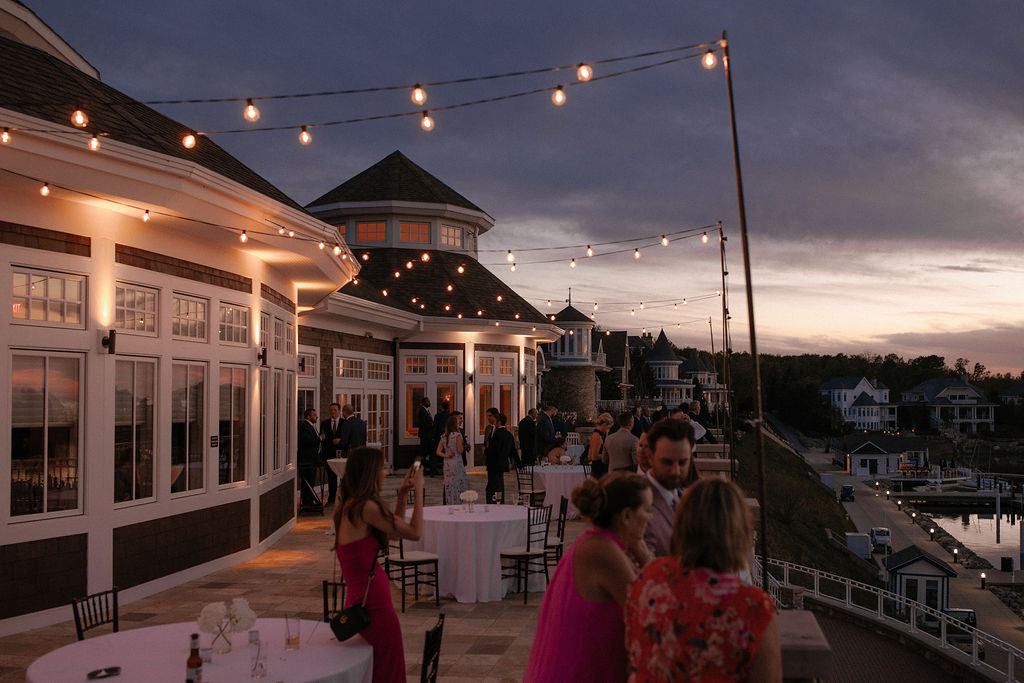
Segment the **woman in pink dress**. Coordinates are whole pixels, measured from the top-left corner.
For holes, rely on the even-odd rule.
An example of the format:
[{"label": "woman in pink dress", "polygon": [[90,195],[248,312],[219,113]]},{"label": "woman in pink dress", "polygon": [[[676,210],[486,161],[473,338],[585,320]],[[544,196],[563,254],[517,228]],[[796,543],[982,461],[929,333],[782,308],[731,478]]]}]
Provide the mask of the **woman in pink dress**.
[{"label": "woman in pink dress", "polygon": [[[404,652],[400,625],[392,602],[388,578],[376,559],[378,546],[386,545],[388,536],[418,541],[422,531],[423,501],[423,468],[410,469],[398,490],[398,498],[393,511],[381,497],[385,473],[383,453],[378,449],[362,447],[350,451],[345,473],[339,485],[339,503],[336,507],[333,518],[336,531],[336,550],[343,578],[347,586],[345,607],[361,602],[370,580],[366,606],[370,614],[370,625],[359,634],[373,647],[373,683],[404,683],[406,679]],[[410,523],[404,520],[407,493],[414,490],[414,509]],[[370,582],[371,566],[374,578]]]},{"label": "woman in pink dress", "polygon": [[597,480],[588,477],[572,494],[572,501],[582,516],[594,524],[564,554],[545,593],[538,619],[538,624],[524,683],[582,681],[625,681],[627,669],[627,657],[624,642],[623,607],[630,585],[637,576],[637,567],[652,559],[642,536],[652,513],[652,491],[646,478],[633,473],[613,472]]}]

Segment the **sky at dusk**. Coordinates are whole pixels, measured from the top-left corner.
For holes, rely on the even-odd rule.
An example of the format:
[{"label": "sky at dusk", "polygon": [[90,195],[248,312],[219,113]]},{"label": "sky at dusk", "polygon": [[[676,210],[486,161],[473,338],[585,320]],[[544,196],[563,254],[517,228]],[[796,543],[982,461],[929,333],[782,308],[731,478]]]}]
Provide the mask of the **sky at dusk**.
[{"label": "sky at dusk", "polygon": [[[770,353],[896,353],[906,358],[936,354],[1018,374],[1024,366],[1024,56],[1024,3],[1018,0],[821,2],[468,2],[183,1],[174,3],[52,0],[26,0],[26,4],[100,71],[103,81],[142,101],[267,95],[400,85],[573,64],[717,40],[728,30],[747,215],[759,351]],[[587,259],[582,249],[525,252],[520,249],[592,244],[668,233],[724,222],[733,348],[748,349],[748,328],[726,88],[721,64],[711,71],[689,60],[566,88],[567,104],[555,108],[548,93],[435,113],[436,129],[425,133],[414,117],[313,129],[313,144],[300,146],[293,131],[216,135],[214,140],[303,205],[397,149],[489,213],[497,225],[480,240],[480,260],[542,311],[559,309],[572,286],[574,305],[589,313],[598,302],[597,322],[609,329],[665,330],[676,344],[710,348],[708,316],[713,316],[716,351],[721,345],[721,308],[719,255],[715,233],[705,246],[696,237],[644,248],[638,261],[629,252]],[[406,90],[260,103],[260,126],[297,125],[416,110]],[[427,108],[576,82],[571,70],[428,89]],[[166,114],[201,131],[246,127],[238,103],[155,106]],[[595,66],[599,76],[650,60]],[[504,250],[516,252],[517,271],[509,272]],[[697,299],[673,311],[672,300]]]}]

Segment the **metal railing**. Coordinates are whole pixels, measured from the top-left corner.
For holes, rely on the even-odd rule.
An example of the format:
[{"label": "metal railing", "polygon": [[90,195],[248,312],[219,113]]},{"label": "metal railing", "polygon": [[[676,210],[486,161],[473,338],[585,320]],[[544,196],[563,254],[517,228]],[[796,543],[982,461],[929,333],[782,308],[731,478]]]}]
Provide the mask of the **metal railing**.
[{"label": "metal railing", "polygon": [[[908,634],[918,642],[972,667],[993,680],[1013,682],[1018,680],[1014,671],[1024,671],[1024,651],[1012,645],[933,608],[882,589],[843,577],[800,565],[769,558],[769,592],[778,605],[781,588],[803,588],[806,596],[833,607],[877,620]],[[750,569],[753,585],[760,585],[761,564],[755,556]]]}]

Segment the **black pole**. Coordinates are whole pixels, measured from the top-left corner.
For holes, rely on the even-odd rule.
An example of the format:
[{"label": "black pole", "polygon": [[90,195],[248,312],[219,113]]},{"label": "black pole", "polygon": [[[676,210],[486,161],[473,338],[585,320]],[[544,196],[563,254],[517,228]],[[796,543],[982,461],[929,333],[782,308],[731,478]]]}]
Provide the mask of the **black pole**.
[{"label": "black pole", "polygon": [[759,541],[762,569],[762,587],[767,593],[768,587],[767,541],[766,469],[762,429],[763,421],[763,404],[759,360],[756,341],[754,312],[748,237],[740,160],[728,44],[726,31],[723,30],[721,43],[723,50],[723,63],[727,84],[739,217],[742,253],[743,257],[748,316],[751,360],[753,365],[754,398],[755,451],[758,463],[760,518],[760,536]]},{"label": "black pole", "polygon": [[718,425],[726,430],[723,434],[727,434],[727,442],[729,445],[730,477],[733,481],[736,477],[735,446],[731,415],[732,401],[732,385],[730,365],[731,344],[728,321],[729,320],[728,295],[726,280],[728,273],[726,268],[725,247],[726,238],[724,234],[722,222],[718,220],[717,225],[719,236],[722,289],[722,384],[726,387],[723,399],[719,406],[718,414],[722,419]]}]

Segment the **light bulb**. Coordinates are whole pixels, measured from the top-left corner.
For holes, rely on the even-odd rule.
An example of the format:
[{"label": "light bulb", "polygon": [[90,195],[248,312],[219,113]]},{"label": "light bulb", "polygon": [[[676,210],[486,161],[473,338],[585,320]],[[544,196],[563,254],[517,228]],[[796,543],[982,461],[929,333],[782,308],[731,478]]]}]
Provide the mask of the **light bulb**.
[{"label": "light bulb", "polygon": [[510,272],[515,272],[516,270],[516,264],[513,262],[510,266]]},{"label": "light bulb", "polygon": [[682,304],[685,305],[687,304],[687,300],[685,298],[682,300]]},{"label": "light bulb", "polygon": [[592,257],[594,254],[594,252],[590,245],[588,245],[586,251],[587,258],[588,257]]},{"label": "light bulb", "polygon": [[596,317],[593,313],[589,316],[591,320],[595,320],[596,318]]},{"label": "light bulb", "polygon": [[635,316],[635,309],[631,309],[631,313],[630,311],[631,316]]},{"label": "light bulb", "polygon": [[308,131],[307,126],[303,125],[300,132],[299,137],[300,144],[307,145],[312,141],[312,136]]},{"label": "light bulb", "polygon": [[571,328],[568,332],[568,333],[570,336],[574,335],[574,330],[572,329]]},{"label": "light bulb", "polygon": [[676,327],[679,328],[681,328],[681,323],[677,323]]},{"label": "light bulb", "polygon": [[580,82],[584,82],[589,81],[593,75],[593,71],[591,67],[585,63],[581,63],[578,67],[577,72],[577,76]]},{"label": "light bulb", "polygon": [[142,220],[145,222],[148,222],[150,218],[150,214],[149,210],[145,210]]},{"label": "light bulb", "polygon": [[321,240],[318,244],[318,247],[321,251],[325,249],[325,245],[324,241]]},{"label": "light bulb", "polygon": [[405,266],[407,270],[408,269],[412,269],[413,267],[413,262],[411,261],[407,261]]},{"label": "light bulb", "polygon": [[550,299],[548,299],[546,303],[547,307],[549,307],[550,308],[552,304]]},{"label": "light bulb", "polygon": [[244,244],[248,241],[247,233],[244,229],[240,234],[239,238],[240,242]]},{"label": "light bulb", "polygon": [[561,106],[566,102],[566,97],[562,86],[560,84],[552,94],[551,98],[553,103],[557,106]]},{"label": "light bulb", "polygon": [[412,297],[411,300],[412,303],[417,303],[418,299],[418,297]]},{"label": "light bulb", "polygon": [[258,121],[260,117],[260,113],[257,107],[253,103],[252,99],[246,99],[246,106],[244,110],[244,118],[250,122],[254,122]]},{"label": "light bulb", "polygon": [[572,258],[570,262],[569,266],[571,269],[575,269],[576,267],[576,263],[574,258]]},{"label": "light bulb", "polygon": [[501,295],[497,295],[496,299],[499,303],[500,302],[503,300],[503,296]]},{"label": "light bulb", "polygon": [[639,259],[640,257],[640,252],[638,248],[635,248],[634,253],[634,259]]},{"label": "light bulb", "polygon": [[506,260],[509,262],[512,262],[516,259],[510,249],[507,252]]},{"label": "light bulb", "polygon": [[420,258],[422,262],[429,262],[430,258],[430,254],[427,252],[423,252],[423,253]]},{"label": "light bulb", "polygon": [[386,297],[388,296],[388,291],[387,289],[383,289],[382,291],[382,295]]},{"label": "light bulb", "polygon": [[450,311],[451,306],[449,305],[451,304],[446,304],[444,308],[445,311]]},{"label": "light bulb", "polygon": [[294,238],[295,234],[295,232],[291,230],[289,232],[288,230],[288,235],[290,238]]},{"label": "light bulb", "polygon": [[279,231],[279,235],[284,235],[286,231],[284,227],[280,227],[278,233]]},{"label": "light bulb", "polygon": [[400,271],[396,271],[398,270],[394,271],[394,276],[397,280],[398,277],[399,279],[401,275]]},{"label": "light bulb", "polygon": [[195,135],[190,133],[183,136],[182,141],[183,146],[187,149],[191,149],[195,147],[197,140]]},{"label": "light bulb", "polygon": [[369,260],[370,256],[368,252],[364,252],[361,257],[364,262]]},{"label": "light bulb", "polygon": [[593,310],[596,311],[598,310],[598,304],[595,302],[593,306]]},{"label": "light bulb", "polygon": [[711,69],[714,68],[717,62],[717,59],[713,51],[709,49],[704,55],[701,60],[702,65],[707,69]]},{"label": "light bulb", "polygon": [[425,92],[422,87],[418,84],[416,84],[411,94],[411,98],[413,102],[417,105],[421,105],[425,103],[427,96]]},{"label": "light bulb", "polygon": [[482,316],[483,312],[482,310],[478,310],[477,313],[478,316]]},{"label": "light bulb", "polygon": [[424,111],[422,115],[421,126],[423,130],[429,131],[434,128],[434,121],[429,115],[427,111]]},{"label": "light bulb", "polygon": [[606,330],[606,336],[610,336],[610,330]]},{"label": "light bulb", "polygon": [[551,315],[549,316],[551,321],[555,321],[556,317],[555,315]]},{"label": "light bulb", "polygon": [[457,316],[458,319],[461,319],[463,317],[461,313],[458,313]]},{"label": "light bulb", "polygon": [[701,239],[702,243],[707,244],[708,242],[708,236],[706,232],[705,231],[702,235]]},{"label": "light bulb", "polygon": [[464,273],[465,269],[464,265],[459,265],[457,269],[457,272],[460,274]]},{"label": "light bulb", "polygon": [[9,128],[5,127],[0,132],[0,143],[5,144],[9,144],[11,137]]},{"label": "light bulb", "polygon": [[674,303],[673,306],[673,311],[678,310],[678,305]]},{"label": "light bulb", "polygon": [[667,246],[669,245],[669,241],[666,235],[662,235],[661,238],[661,245],[663,246]]},{"label": "light bulb", "polygon": [[42,197],[47,197],[50,193],[50,189],[48,183],[44,183],[41,187],[39,191]]},{"label": "light bulb", "polygon": [[495,321],[495,327],[500,326],[500,322],[499,321]]},{"label": "light bulb", "polygon": [[87,127],[89,120],[86,114],[81,109],[77,109],[70,115],[71,122],[75,127],[82,128]]},{"label": "light bulb", "polygon": [[640,310],[644,310],[644,303],[641,301],[639,305]]},{"label": "light bulb", "polygon": [[519,313],[515,313],[514,316],[514,317],[517,321],[520,317],[520,315]]},{"label": "light bulb", "polygon": [[644,334],[646,333],[646,329],[644,326],[642,329],[641,327],[642,334]]},{"label": "light bulb", "polygon": [[333,248],[333,252],[335,256],[336,256],[340,255],[342,250],[341,250],[340,246],[336,245]]},{"label": "light bulb", "polygon": [[453,291],[453,285],[449,284],[446,287],[446,291],[451,292]]}]

